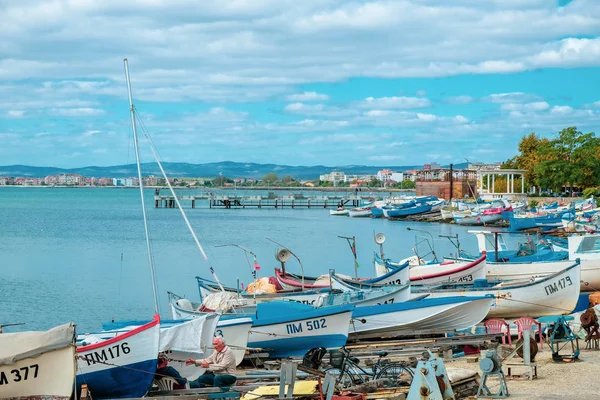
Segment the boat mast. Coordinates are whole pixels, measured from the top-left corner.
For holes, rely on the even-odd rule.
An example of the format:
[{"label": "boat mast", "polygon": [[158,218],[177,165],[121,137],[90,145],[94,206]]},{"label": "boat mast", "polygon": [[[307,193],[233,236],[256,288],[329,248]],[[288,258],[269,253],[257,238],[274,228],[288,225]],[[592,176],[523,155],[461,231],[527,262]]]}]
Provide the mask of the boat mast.
[{"label": "boat mast", "polygon": [[147,220],[147,216],[144,197],[144,192],[141,169],[136,126],[135,109],[133,104],[132,95],[127,58],[124,58],[124,64],[127,84],[131,118],[132,124],[137,170],[139,185],[142,206],[142,210],[144,223],[146,243],[150,268],[154,301],[155,314],[159,313],[156,284],[155,271],[152,254]]}]

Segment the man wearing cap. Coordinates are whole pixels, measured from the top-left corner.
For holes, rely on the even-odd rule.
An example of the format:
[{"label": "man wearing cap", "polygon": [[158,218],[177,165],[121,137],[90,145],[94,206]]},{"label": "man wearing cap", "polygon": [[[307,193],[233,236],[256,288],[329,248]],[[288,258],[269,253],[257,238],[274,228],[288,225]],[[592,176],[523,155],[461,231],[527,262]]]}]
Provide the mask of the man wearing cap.
[{"label": "man wearing cap", "polygon": [[215,337],[213,341],[214,352],[208,358],[201,360],[196,360],[190,359],[186,360],[186,365],[194,364],[208,370],[196,380],[200,387],[213,386],[224,388],[232,385],[237,379],[234,375],[236,372],[236,362],[234,354],[231,350],[225,343],[222,337]]}]

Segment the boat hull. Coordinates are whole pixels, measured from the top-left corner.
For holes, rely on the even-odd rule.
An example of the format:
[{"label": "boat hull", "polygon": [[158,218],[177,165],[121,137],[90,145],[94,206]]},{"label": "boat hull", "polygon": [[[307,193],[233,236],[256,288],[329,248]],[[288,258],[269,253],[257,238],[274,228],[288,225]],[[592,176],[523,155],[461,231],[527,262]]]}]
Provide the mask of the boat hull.
[{"label": "boat hull", "polygon": [[494,301],[493,297],[472,297],[458,296],[445,299],[426,299],[400,304],[390,304],[371,307],[357,307],[353,314],[353,321],[350,327],[350,339],[357,339],[381,337],[390,337],[406,335],[441,333],[451,332],[455,330],[466,329],[482,321],[488,313]]},{"label": "boat hull", "polygon": [[[7,354],[0,350],[0,398],[5,399],[33,400],[38,399],[65,400],[71,398],[76,370],[75,347],[73,341],[75,329],[71,323],[46,332],[29,332],[0,334],[0,346],[10,351],[22,346],[22,355],[12,354],[16,357],[9,356],[12,360],[1,360]],[[47,349],[35,348],[28,345],[34,341],[43,346],[47,344],[48,333],[63,343],[58,343]],[[26,352],[32,355],[27,357]]]},{"label": "boat hull", "polygon": [[[267,318],[261,318],[262,311],[259,309],[248,339],[248,347],[258,349],[268,349],[269,357],[274,358],[302,356],[310,349],[315,347],[336,348],[344,346],[347,340],[349,327],[354,307],[347,305],[308,310],[296,313],[292,311],[286,312],[284,307],[278,317],[270,317],[274,314],[270,310],[266,312]],[[266,305],[275,305],[267,303]]]},{"label": "boat hull", "polygon": [[411,267],[410,272],[410,281],[411,285],[431,285],[451,282],[462,283],[469,283],[473,282],[477,279],[486,279],[486,252],[480,258],[471,262],[466,262],[462,261],[436,264],[430,265],[426,264]]},{"label": "boat hull", "polygon": [[90,391],[96,399],[134,397],[143,397],[150,389],[156,369],[159,349],[160,325],[160,320],[157,314],[153,321],[147,324],[113,338],[77,348],[78,362],[78,371],[76,384],[78,388],[83,384],[87,384]]},{"label": "boat hull", "polygon": [[534,318],[549,315],[569,314],[575,309],[580,293],[581,265],[577,262],[566,269],[554,274],[523,283],[516,282],[504,282],[493,287],[481,288],[466,286],[447,289],[432,289],[424,288],[413,291],[413,295],[417,293],[423,294],[428,293],[432,298],[464,296],[493,295],[496,300],[487,317],[492,318],[517,318],[523,316],[529,316]]}]

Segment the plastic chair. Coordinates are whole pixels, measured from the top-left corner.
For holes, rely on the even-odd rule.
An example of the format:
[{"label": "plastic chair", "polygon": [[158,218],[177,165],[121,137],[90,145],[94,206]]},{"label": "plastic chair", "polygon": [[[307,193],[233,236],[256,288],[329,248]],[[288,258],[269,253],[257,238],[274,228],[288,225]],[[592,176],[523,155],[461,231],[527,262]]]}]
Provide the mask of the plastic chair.
[{"label": "plastic chair", "polygon": [[[486,333],[491,334],[496,334],[501,333],[503,334],[502,339],[502,343],[512,345],[512,341],[510,333],[510,327],[508,323],[501,319],[493,318],[485,321],[484,324],[486,331]],[[506,332],[504,332],[504,328],[506,328]]]},{"label": "plastic chair", "polygon": [[[155,383],[157,384],[159,390],[162,391],[170,391],[174,390],[174,385],[178,384],[176,379],[172,377],[164,376],[163,377],[155,379]],[[189,390],[189,382],[186,382],[185,388]]]},{"label": "plastic chair", "polygon": [[535,334],[538,333],[539,335],[539,346],[541,350],[543,343],[542,330],[541,323],[533,318],[524,316],[514,321],[514,323],[517,327],[518,333],[518,338],[519,340],[522,336],[523,331],[528,330],[532,330],[533,324],[537,325],[538,329],[537,331],[533,331],[533,336],[535,340]]}]

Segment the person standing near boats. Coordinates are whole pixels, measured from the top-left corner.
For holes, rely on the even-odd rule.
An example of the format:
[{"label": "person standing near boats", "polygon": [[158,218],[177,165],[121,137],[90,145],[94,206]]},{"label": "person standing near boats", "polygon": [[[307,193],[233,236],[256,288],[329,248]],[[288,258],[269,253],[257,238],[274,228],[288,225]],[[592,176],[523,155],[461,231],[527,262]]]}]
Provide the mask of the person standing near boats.
[{"label": "person standing near boats", "polygon": [[193,365],[200,366],[208,370],[194,381],[202,387],[211,386],[222,387],[228,387],[235,383],[237,379],[233,374],[235,374],[237,362],[233,353],[227,345],[222,337],[217,337],[213,339],[213,346],[215,350],[208,359],[196,360],[191,359],[186,360],[186,365]]}]

